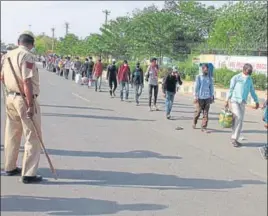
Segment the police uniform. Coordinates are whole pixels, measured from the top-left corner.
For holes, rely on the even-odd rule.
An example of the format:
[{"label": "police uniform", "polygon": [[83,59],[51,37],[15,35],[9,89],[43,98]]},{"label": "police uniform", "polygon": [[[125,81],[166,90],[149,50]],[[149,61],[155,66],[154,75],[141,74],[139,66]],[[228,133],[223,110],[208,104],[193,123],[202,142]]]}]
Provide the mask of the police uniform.
[{"label": "police uniform", "polygon": [[[33,120],[40,137],[42,137],[41,130],[41,121],[40,106],[37,100],[37,98],[40,92],[39,83],[39,76],[37,68],[35,64],[35,56],[31,53],[29,49],[23,46],[19,46],[17,49],[13,50],[6,54],[3,60],[2,65],[1,75],[4,79],[4,83],[7,91],[6,100],[6,117],[5,140],[5,171],[9,173],[17,169],[17,160],[19,152],[22,134],[24,134],[25,140],[25,144],[24,148],[25,150],[22,165],[21,175],[24,177],[35,177],[37,172],[41,150],[40,144],[32,122]],[[15,79],[12,72],[8,61],[7,60],[8,56],[11,59],[16,75],[23,90],[23,80],[30,78],[32,83],[34,99],[33,98],[34,108],[34,113],[32,119],[27,118],[26,114],[27,108],[23,100],[24,95],[21,95]],[[34,38],[31,32],[25,32],[22,34],[28,34]]]}]

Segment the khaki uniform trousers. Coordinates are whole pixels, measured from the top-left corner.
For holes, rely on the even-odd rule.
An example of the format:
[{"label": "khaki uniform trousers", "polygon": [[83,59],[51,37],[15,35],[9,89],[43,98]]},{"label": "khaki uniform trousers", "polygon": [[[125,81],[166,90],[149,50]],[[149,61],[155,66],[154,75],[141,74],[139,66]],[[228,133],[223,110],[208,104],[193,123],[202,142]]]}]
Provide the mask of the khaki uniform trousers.
[{"label": "khaki uniform trousers", "polygon": [[[20,147],[22,134],[23,133],[25,138],[24,155],[22,165],[22,176],[36,176],[37,171],[40,158],[41,151],[41,147],[31,119],[27,119],[26,114],[27,108],[24,104],[22,97],[18,96],[8,95],[6,98],[6,116],[5,139],[5,170],[10,171],[18,167],[16,165]],[[35,98],[34,104],[35,108],[34,109],[35,111],[32,119],[35,123],[37,131],[42,138],[41,129],[41,120],[40,105]]]}]

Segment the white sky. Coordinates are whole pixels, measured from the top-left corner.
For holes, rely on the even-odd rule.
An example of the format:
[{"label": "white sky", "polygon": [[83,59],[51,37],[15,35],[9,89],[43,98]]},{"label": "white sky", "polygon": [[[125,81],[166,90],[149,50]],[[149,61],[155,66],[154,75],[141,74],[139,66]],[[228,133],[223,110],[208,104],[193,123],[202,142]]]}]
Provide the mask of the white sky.
[{"label": "white sky", "polygon": [[[31,25],[30,30],[35,34],[40,34],[43,32],[48,35],[52,35],[51,28],[55,27],[55,36],[58,37],[64,36],[65,32],[65,28],[64,24],[66,21],[71,24],[69,31],[81,37],[87,36],[91,33],[98,32],[100,27],[105,21],[105,16],[103,10],[107,9],[112,12],[108,19],[112,19],[126,14],[133,11],[136,8],[142,8],[154,4],[159,7],[163,7],[164,1],[1,1],[1,41],[7,43],[16,43],[19,34],[26,30],[29,30],[29,25]],[[208,5],[220,6],[227,1],[201,1]]]}]

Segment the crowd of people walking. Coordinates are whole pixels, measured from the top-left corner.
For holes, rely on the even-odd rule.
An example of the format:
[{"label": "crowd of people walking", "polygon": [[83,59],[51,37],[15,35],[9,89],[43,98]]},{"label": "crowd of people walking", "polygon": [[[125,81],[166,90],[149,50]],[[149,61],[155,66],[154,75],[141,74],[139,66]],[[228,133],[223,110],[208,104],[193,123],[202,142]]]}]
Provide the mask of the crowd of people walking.
[{"label": "crowd of people walking", "polygon": [[[115,97],[118,85],[120,89],[120,97],[121,101],[129,101],[129,89],[131,85],[134,89],[134,96],[137,107],[139,104],[139,99],[143,91],[145,80],[148,84],[148,103],[149,111],[158,111],[157,101],[159,90],[159,67],[157,63],[157,58],[152,58],[145,72],[143,70],[138,61],[135,68],[132,72],[127,60],[124,60],[118,68],[114,58],[109,66],[105,69],[100,58],[94,63],[92,57],[85,58],[84,63],[77,56],[72,62],[70,57],[63,58],[55,55],[49,55],[42,58],[43,67],[50,71],[54,72],[60,76],[64,76],[66,80],[69,79],[69,72],[72,71],[71,79],[82,85],[94,86],[96,92],[101,91],[103,72],[106,69],[106,79],[109,85],[109,93],[110,97]],[[254,68],[249,64],[245,64],[243,68],[243,72],[234,76],[231,80],[229,93],[226,100],[225,109],[229,111],[229,105],[232,110],[233,116],[233,120],[231,142],[234,147],[239,147],[242,145],[239,140],[244,118],[246,102],[250,93],[256,105],[256,109],[260,107],[258,98],[255,92],[251,75]],[[193,129],[196,129],[196,125],[201,114],[203,114],[201,129],[203,132],[210,133],[207,129],[209,120],[209,112],[211,104],[214,102],[214,84],[212,74],[209,70],[209,64],[202,64],[202,73],[196,76],[194,96],[195,112],[193,118]],[[165,113],[167,119],[171,119],[171,114],[173,102],[179,86],[183,84],[177,67],[170,67],[167,74],[162,81],[162,92],[165,99]],[[263,120],[267,129],[267,100],[261,108],[265,109]],[[267,158],[267,145],[260,149],[263,155]]]}]

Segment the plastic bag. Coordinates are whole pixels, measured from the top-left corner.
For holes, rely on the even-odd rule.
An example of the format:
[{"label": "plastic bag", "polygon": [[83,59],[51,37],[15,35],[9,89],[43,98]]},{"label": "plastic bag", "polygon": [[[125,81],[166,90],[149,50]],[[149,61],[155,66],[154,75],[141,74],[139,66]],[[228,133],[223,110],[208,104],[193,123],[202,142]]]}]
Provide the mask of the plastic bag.
[{"label": "plastic bag", "polygon": [[87,85],[88,83],[89,82],[87,77],[83,77],[82,80],[82,85]]},{"label": "plastic bag", "polygon": [[89,79],[88,83],[88,87],[94,86],[94,82],[96,82],[92,79]]},{"label": "plastic bag", "polygon": [[75,75],[75,83],[77,84],[81,84],[82,82],[82,75],[78,73]]},{"label": "plastic bag", "polygon": [[233,124],[233,114],[230,110],[226,110],[224,109],[220,112],[219,119],[219,124],[224,128],[231,128]]}]

